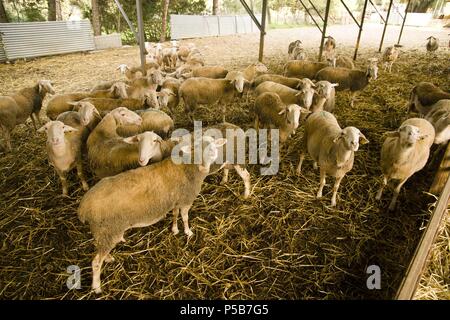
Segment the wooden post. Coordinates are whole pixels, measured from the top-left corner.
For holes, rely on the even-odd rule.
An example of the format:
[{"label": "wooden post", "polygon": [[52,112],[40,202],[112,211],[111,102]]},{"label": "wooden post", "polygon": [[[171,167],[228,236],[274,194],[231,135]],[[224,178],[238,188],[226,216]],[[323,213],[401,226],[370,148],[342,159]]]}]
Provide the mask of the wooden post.
[{"label": "wooden post", "polygon": [[268,0],[263,0],[262,7],[261,27],[260,34],[260,41],[259,52],[259,56],[258,60],[261,62],[263,61],[264,50],[264,46],[265,30],[266,22],[267,8],[267,4]]},{"label": "wooden post", "polygon": [[327,0],[325,12],[324,22],[322,30],[322,35],[321,42],[320,46],[319,53],[318,61],[321,61],[322,59],[323,48],[325,40],[326,33],[329,15],[330,6],[331,0]]},{"label": "wooden post", "polygon": [[145,70],[145,65],[146,61],[145,56],[146,54],[144,34],[144,26],[143,19],[142,4],[142,0],[136,0],[137,12],[138,32],[139,41],[140,53],[140,57],[142,70]]},{"label": "wooden post", "polygon": [[437,196],[441,193],[443,189],[445,184],[449,178],[450,170],[450,144],[448,144],[443,158],[439,167],[437,173],[431,186],[429,192]]}]

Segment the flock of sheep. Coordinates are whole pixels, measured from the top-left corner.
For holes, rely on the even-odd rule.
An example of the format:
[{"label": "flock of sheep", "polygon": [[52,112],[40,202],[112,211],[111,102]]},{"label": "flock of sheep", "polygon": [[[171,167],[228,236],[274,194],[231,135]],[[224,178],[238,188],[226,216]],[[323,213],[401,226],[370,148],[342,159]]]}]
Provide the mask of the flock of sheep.
[{"label": "flock of sheep", "polygon": [[[229,169],[235,169],[245,184],[244,198],[251,195],[250,175],[245,166],[231,163],[220,165],[214,163],[226,144],[236,143],[236,135],[218,139],[207,135],[195,143],[202,145],[203,153],[199,164],[176,164],[171,157],[172,151],[180,142],[180,137],[169,137],[174,128],[174,112],[182,100],[187,117],[193,122],[197,105],[217,105],[222,107],[222,122],[210,127],[224,132],[231,129],[237,132],[240,128],[226,121],[227,108],[237,99],[249,99],[255,95],[253,110],[255,128],[279,129],[279,143],[286,142],[303,122],[304,129],[297,172],[301,173],[303,160],[308,152],[320,172],[320,185],[316,196],[321,198],[327,175],[335,178],[330,206],[335,206],[338,189],[342,179],[352,168],[355,154],[360,145],[370,142],[357,127],[341,128],[333,113],[336,91],[349,90],[351,94],[350,104],[353,105],[355,95],[378,77],[378,60],[374,58],[368,60],[364,70],[356,69],[352,60],[336,53],[336,41],[329,36],[325,44],[323,56],[327,62],[317,62],[308,60],[300,40],[290,43],[288,51],[290,60],[284,65],[284,75],[270,74],[263,63],[255,63],[242,70],[230,71],[221,66],[206,66],[202,54],[193,44],[181,45],[175,42],[168,46],[147,44],[147,62],[144,68],[121,65],[117,68],[127,79],[98,84],[91,91],[56,95],[50,80],[41,80],[34,87],[22,89],[14,95],[0,97],[0,122],[6,150],[12,151],[10,131],[30,118],[37,131],[46,133],[48,158],[61,180],[63,194],[68,195],[67,173],[75,167],[85,193],[78,210],[80,220],[89,224],[96,243],[97,252],[92,262],[93,274],[92,289],[98,293],[102,291],[100,278],[102,263],[114,260],[109,253],[123,238],[126,229],[151,225],[163,219],[169,211],[173,213],[172,233],[178,234],[177,217],[181,213],[185,234],[189,237],[193,234],[188,225],[188,212],[199,193],[206,176],[223,169],[223,183],[227,182]],[[450,137],[450,94],[430,83],[424,82],[415,85],[410,98],[410,111],[419,113],[421,117],[408,119],[395,131],[387,133],[381,151],[381,167],[383,182],[377,195],[379,200],[389,179],[398,180],[389,209],[394,209],[400,189],[410,176],[423,168],[428,160],[432,143],[445,145]],[[401,50],[397,45],[386,49],[381,60],[389,73]],[[98,182],[90,189],[84,175],[83,160],[87,160],[91,171]],[[46,107],[46,115],[50,120],[41,127],[39,115],[46,94],[53,94]],[[433,38],[428,38],[427,51],[437,50]],[[193,148],[189,145],[181,147],[182,153],[191,154]]]}]

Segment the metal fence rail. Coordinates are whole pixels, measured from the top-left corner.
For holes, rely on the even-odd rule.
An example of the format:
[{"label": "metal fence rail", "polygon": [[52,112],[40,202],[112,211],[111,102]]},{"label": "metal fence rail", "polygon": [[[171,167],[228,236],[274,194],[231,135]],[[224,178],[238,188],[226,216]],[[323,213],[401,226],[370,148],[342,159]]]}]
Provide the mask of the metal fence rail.
[{"label": "metal fence rail", "polygon": [[177,39],[201,37],[227,35],[247,33],[258,32],[259,29],[248,15],[218,16],[186,15],[170,15],[171,37],[173,39]]},{"label": "metal fence rail", "polygon": [[3,46],[4,54],[0,48],[0,61],[60,54],[83,51],[95,50],[95,45],[91,25],[89,20],[82,20],[80,21],[63,21],[41,22],[15,23],[4,23],[0,24],[0,38],[1,40],[0,47]]}]

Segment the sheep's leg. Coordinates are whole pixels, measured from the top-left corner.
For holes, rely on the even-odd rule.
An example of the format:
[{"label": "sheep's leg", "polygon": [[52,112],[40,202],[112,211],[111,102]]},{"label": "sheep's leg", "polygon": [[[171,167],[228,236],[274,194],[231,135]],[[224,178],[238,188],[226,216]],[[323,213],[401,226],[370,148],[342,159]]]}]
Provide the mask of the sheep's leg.
[{"label": "sheep's leg", "polygon": [[223,170],[223,176],[220,184],[222,185],[227,183],[228,181],[229,169],[225,168]]},{"label": "sheep's leg", "polygon": [[323,188],[326,182],[326,174],[325,170],[321,169],[320,170],[320,182],[319,189],[317,193],[317,198],[321,198],[322,196]]},{"label": "sheep's leg", "polygon": [[42,124],[40,120],[39,113],[40,112],[36,112],[32,114],[34,115],[34,116],[39,128],[43,125]]},{"label": "sheep's leg", "polygon": [[357,92],[355,91],[356,92],[351,92],[350,99],[350,104],[352,108],[354,106],[354,102],[356,98]]},{"label": "sheep's leg", "polygon": [[66,172],[65,172],[58,170],[57,169],[57,173],[60,179],[62,187],[62,194],[65,196],[69,195],[68,194],[68,184],[67,179]]},{"label": "sheep's leg", "polygon": [[336,199],[338,190],[341,182],[344,176],[340,177],[336,177],[335,183],[333,187],[333,192],[331,200],[331,207],[337,206],[336,205]]},{"label": "sheep's leg", "polygon": [[313,164],[313,169],[316,170],[318,169],[318,165],[316,161],[314,161]]},{"label": "sheep's leg", "polygon": [[377,191],[376,200],[381,200],[382,194],[384,189],[387,185],[388,181],[388,178],[387,177],[383,175],[383,181],[381,186],[378,192]]},{"label": "sheep's leg", "polygon": [[226,121],[226,116],[227,106],[224,102],[223,104],[222,107],[222,122],[225,123]]},{"label": "sheep's leg", "polygon": [[239,165],[235,165],[234,168],[244,182],[245,189],[244,192],[244,198],[248,198],[250,195],[251,182],[250,181],[250,175],[248,171],[244,168],[243,168]]},{"label": "sheep's leg", "polygon": [[188,216],[189,210],[191,206],[184,206],[186,207],[181,207],[181,214],[184,226],[184,232],[188,237],[189,239],[193,234],[193,233],[189,227],[188,218]]},{"label": "sheep's leg", "polygon": [[84,191],[85,191],[89,190],[89,186],[84,176],[83,170],[83,166],[81,160],[77,163],[77,174],[82,184],[82,187]]},{"label": "sheep's leg", "polygon": [[[97,251],[97,253],[92,262],[93,279],[92,280],[92,290],[98,294],[102,292],[101,287],[101,269],[104,262],[111,262],[113,259],[110,253],[115,246],[118,241],[112,241],[109,246],[100,248]],[[118,238],[123,238],[123,234],[122,236]]]},{"label": "sheep's leg", "polygon": [[1,126],[1,131],[2,131],[5,144],[5,148],[6,152],[10,152],[12,151],[11,142],[10,130],[4,126]]},{"label": "sheep's leg", "polygon": [[177,221],[180,211],[180,209],[178,208],[174,208],[172,212],[173,214],[173,220],[172,229],[171,229],[173,234],[176,235],[179,233],[178,225]]},{"label": "sheep's leg", "polygon": [[260,117],[256,116],[254,122],[254,124],[255,130],[259,130],[259,124],[260,126],[259,122],[259,118]]},{"label": "sheep's leg", "polygon": [[396,202],[401,188],[405,182],[406,182],[409,177],[402,180],[401,180],[397,186],[394,191],[393,197],[391,201],[389,206],[389,210],[391,211],[395,209]]},{"label": "sheep's leg", "polygon": [[297,174],[300,175],[301,173],[302,164],[305,158],[305,153],[303,152],[301,152],[299,162],[297,168]]}]

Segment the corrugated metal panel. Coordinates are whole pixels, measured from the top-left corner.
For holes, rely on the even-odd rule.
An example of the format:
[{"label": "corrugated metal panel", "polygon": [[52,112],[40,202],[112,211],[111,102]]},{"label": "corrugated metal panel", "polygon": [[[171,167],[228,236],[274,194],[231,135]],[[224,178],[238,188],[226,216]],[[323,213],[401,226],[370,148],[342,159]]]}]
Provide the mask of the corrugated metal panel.
[{"label": "corrugated metal panel", "polygon": [[244,15],[242,16],[212,16],[190,15],[170,15],[171,31],[171,39],[177,39],[227,35],[239,33],[247,33],[254,32],[258,30],[249,16]]},{"label": "corrugated metal panel", "polygon": [[121,35],[117,33],[105,35],[98,36],[94,36],[95,49],[99,50],[113,48],[118,48],[122,46]]},{"label": "corrugated metal panel", "polygon": [[79,21],[62,21],[40,22],[16,23],[0,23],[0,30],[3,44],[7,59],[12,60],[16,59],[68,53],[82,51],[94,50],[95,48],[91,25],[89,20],[83,20]]},{"label": "corrugated metal panel", "polygon": [[1,36],[1,33],[0,35],[0,62],[3,62],[7,60],[6,57],[6,55],[3,48],[3,44]]}]

